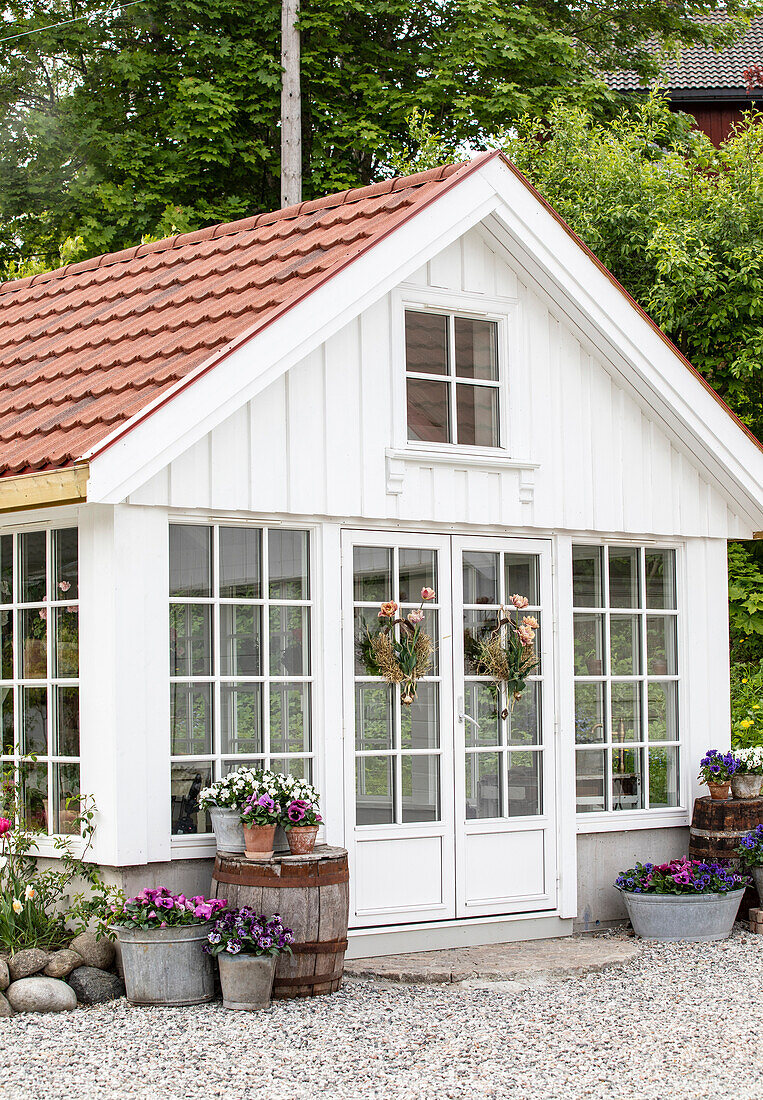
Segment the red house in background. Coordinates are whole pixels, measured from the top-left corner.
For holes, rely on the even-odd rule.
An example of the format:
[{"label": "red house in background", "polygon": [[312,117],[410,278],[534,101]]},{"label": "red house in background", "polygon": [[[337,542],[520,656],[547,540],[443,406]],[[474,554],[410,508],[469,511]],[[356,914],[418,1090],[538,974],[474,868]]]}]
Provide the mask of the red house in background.
[{"label": "red house in background", "polygon": [[[763,104],[763,93],[759,90],[751,94],[746,91],[744,71],[751,66],[763,64],[763,17],[752,18],[750,28],[735,44],[718,51],[706,46],[684,47],[678,59],[666,61],[660,86],[667,91],[672,109],[694,116],[696,127],[705,132],[716,146],[729,137],[732,126],[742,120],[742,113],[753,105]],[[647,93],[637,74],[630,72],[608,74],[607,83],[614,89],[627,93]],[[715,22],[726,21],[722,14],[704,17]]]}]

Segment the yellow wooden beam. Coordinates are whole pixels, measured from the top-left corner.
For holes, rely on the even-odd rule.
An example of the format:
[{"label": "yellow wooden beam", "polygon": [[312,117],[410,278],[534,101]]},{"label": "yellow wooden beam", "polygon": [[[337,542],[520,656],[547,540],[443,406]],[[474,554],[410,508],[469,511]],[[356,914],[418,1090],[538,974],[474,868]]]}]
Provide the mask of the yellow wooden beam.
[{"label": "yellow wooden beam", "polygon": [[753,539],[755,540],[759,540],[763,539],[763,531],[756,531],[754,532],[753,533]]},{"label": "yellow wooden beam", "polygon": [[86,463],[74,467],[58,470],[37,472],[18,476],[0,477],[0,513],[5,513],[82,502],[86,501],[86,490],[90,467]]}]

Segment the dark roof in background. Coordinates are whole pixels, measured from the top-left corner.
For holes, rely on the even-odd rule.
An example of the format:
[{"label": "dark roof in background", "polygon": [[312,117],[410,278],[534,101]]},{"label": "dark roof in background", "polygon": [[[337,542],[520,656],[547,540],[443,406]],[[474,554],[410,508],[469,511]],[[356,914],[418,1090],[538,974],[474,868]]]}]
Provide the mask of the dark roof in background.
[{"label": "dark roof in background", "polygon": [[[666,61],[660,86],[687,99],[693,98],[689,92],[701,93],[695,98],[704,98],[713,92],[713,98],[748,98],[743,73],[751,64],[763,64],[763,16],[751,19],[750,27],[736,43],[717,52],[713,47],[699,45],[683,48],[678,58]],[[646,91],[641,77],[632,72],[608,73],[605,79],[611,88],[621,91]],[[701,21],[722,24],[727,20],[723,14],[716,13],[702,17]]]}]

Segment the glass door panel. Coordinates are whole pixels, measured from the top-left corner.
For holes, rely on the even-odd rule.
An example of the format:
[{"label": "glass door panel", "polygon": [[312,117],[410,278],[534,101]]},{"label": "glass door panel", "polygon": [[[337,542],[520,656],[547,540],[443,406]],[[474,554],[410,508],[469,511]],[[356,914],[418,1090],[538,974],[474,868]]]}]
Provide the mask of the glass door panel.
[{"label": "glass door panel", "polygon": [[[552,745],[547,739],[551,725],[543,718],[551,709],[550,647],[541,626],[550,606],[550,543],[544,540],[467,538],[454,540],[454,616],[462,625],[455,641],[455,729],[457,912],[460,917],[553,909],[556,900]],[[518,699],[503,683],[493,681],[482,659],[482,646],[488,641],[506,648],[512,631],[507,618],[517,627],[528,626],[534,631],[534,650],[538,661]],[[590,649],[588,637],[581,644]]]},{"label": "glass door panel", "polygon": [[[353,923],[358,927],[455,916],[453,832],[452,647],[450,624],[450,560],[448,539],[406,535],[387,539],[379,533],[345,533],[343,601],[345,620],[345,666],[352,687],[345,704],[355,730],[348,740],[348,801],[352,820],[347,841],[355,862],[351,880]],[[422,606],[422,589],[434,589],[435,597],[426,601],[421,629],[432,639],[431,665],[418,682],[415,699],[408,705],[403,703],[400,685],[385,682],[371,648],[371,638],[383,625],[379,618],[380,604],[393,601],[397,617],[406,620]]]}]

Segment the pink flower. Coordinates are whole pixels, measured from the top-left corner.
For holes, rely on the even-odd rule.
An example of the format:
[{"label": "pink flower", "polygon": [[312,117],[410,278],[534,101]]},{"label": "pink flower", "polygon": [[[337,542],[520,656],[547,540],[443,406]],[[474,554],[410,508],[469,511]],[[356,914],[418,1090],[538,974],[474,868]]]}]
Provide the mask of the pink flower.
[{"label": "pink flower", "polygon": [[9,819],[0,816],[0,836],[4,835],[11,830],[11,823]]},{"label": "pink flower", "polygon": [[519,610],[523,609],[528,606],[529,602],[528,598],[525,597],[518,594],[511,595],[511,603]]},{"label": "pink flower", "polygon": [[528,647],[532,645],[535,637],[535,634],[533,630],[524,626],[520,626],[518,629],[518,635],[522,645]]},{"label": "pink flower", "polygon": [[523,625],[533,630],[537,630],[539,628],[539,624],[537,620],[534,616],[524,616],[522,620]]},{"label": "pink flower", "polygon": [[393,601],[382,602],[378,616],[380,618],[392,618],[397,610],[398,605]]},{"label": "pink flower", "polygon": [[39,610],[39,618],[43,620],[46,620],[47,616],[47,612],[45,608],[43,608]]},{"label": "pink flower", "polygon": [[71,583],[65,580],[59,582],[58,586],[61,591],[65,593],[69,591],[71,587]]},{"label": "pink flower", "polygon": [[422,600],[427,601],[435,599],[435,592],[432,588],[424,587],[421,591],[421,596]]},{"label": "pink flower", "polygon": [[421,609],[417,609],[410,612],[407,616],[408,621],[413,624],[417,624],[421,622],[424,618],[424,613]]}]

